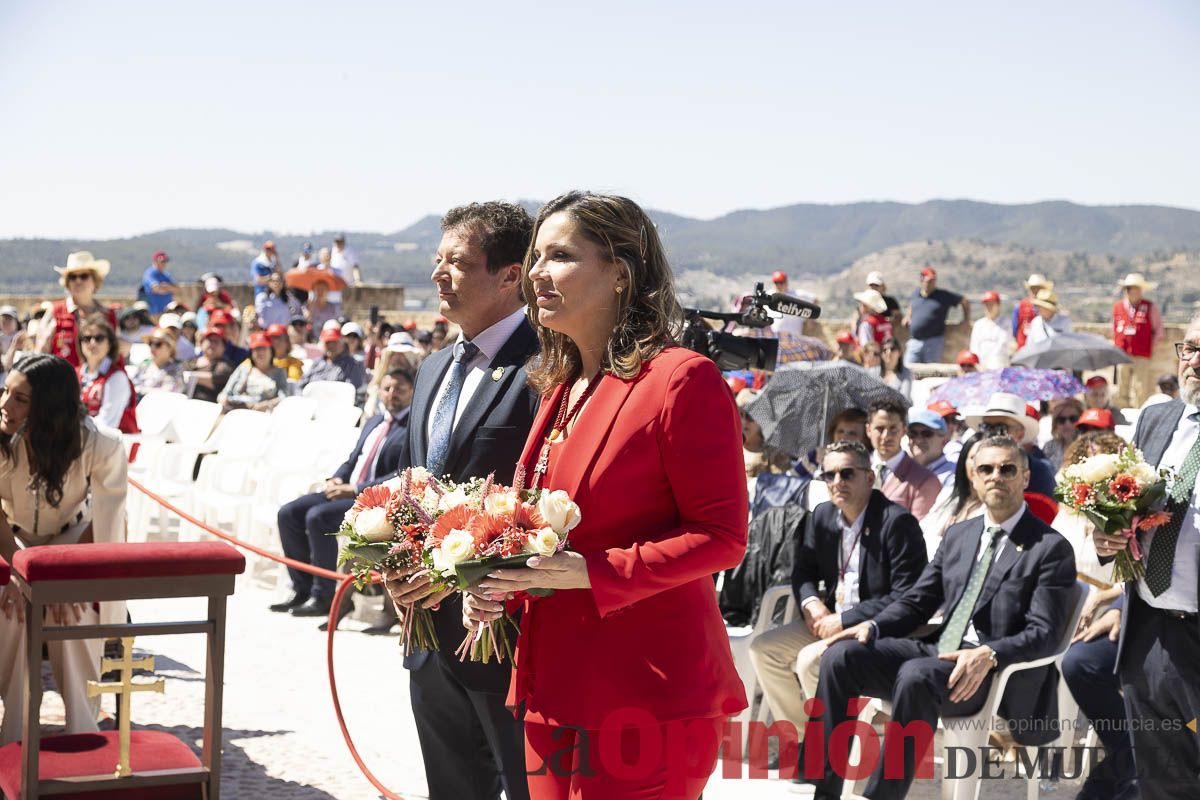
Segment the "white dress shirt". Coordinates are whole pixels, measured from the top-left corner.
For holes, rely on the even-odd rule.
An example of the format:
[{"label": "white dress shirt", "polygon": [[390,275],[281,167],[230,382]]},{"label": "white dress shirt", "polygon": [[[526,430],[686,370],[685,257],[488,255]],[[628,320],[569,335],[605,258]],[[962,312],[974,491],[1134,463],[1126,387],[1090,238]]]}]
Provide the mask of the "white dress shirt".
[{"label": "white dress shirt", "polygon": [[[469,369],[459,396],[454,416],[454,424],[457,425],[472,396],[488,374],[487,367],[519,327],[525,318],[525,311],[523,307],[484,330],[470,341],[479,349],[468,365]],[[451,362],[433,399],[426,420],[426,439],[431,442],[433,435],[433,422],[438,403],[448,386],[454,365]],[[456,343],[466,341],[461,331]]]},{"label": "white dress shirt", "polygon": [[1011,350],[1014,343],[1014,338],[1009,327],[985,316],[974,323],[970,340],[969,349],[979,357],[981,370],[998,369],[1009,365]]},{"label": "white dress shirt", "polygon": [[[1149,605],[1158,608],[1194,613],[1200,610],[1197,595],[1197,571],[1200,567],[1200,520],[1197,513],[1200,508],[1200,480],[1197,480],[1177,539],[1170,586],[1156,598],[1146,585],[1144,579],[1138,579],[1136,588],[1141,599]],[[1158,465],[1178,471],[1200,432],[1200,422],[1192,418],[1198,410],[1196,405],[1186,405],[1178,426]],[[1151,531],[1143,536],[1142,548],[1147,558],[1151,552],[1156,531]]]},{"label": "white dress shirt", "polygon": [[[861,535],[865,519],[866,507],[852,523],[847,523],[842,512],[838,511],[837,518],[840,534],[838,565],[840,573],[842,564],[846,565],[844,576],[839,576],[839,581],[835,589],[835,612],[840,613],[850,610],[860,602],[859,583],[860,579]],[[823,602],[823,598],[814,596],[806,599],[801,608],[817,601]],[[840,595],[841,601],[836,600]]]}]

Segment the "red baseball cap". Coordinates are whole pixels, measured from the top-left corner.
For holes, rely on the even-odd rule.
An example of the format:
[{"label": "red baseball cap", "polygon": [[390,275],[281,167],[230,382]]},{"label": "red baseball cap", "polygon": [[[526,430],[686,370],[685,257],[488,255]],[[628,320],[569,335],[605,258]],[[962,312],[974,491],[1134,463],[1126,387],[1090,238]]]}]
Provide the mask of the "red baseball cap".
[{"label": "red baseball cap", "polygon": [[322,329],[319,339],[321,343],[332,341],[341,341],[343,337],[340,329],[335,327],[331,327]]},{"label": "red baseball cap", "polygon": [[254,332],[249,338],[249,347],[251,350],[259,348],[271,348],[271,337],[266,332]]},{"label": "red baseball cap", "polygon": [[225,338],[224,333],[220,328],[210,326],[205,329],[201,337],[205,339],[212,337],[220,338],[223,342]]},{"label": "red baseball cap", "polygon": [[943,400],[938,400],[928,405],[927,408],[937,413],[944,418],[958,414],[956,407],[947,401]]},{"label": "red baseball cap", "polygon": [[782,271],[775,271],[772,275],[772,282],[777,283],[785,282],[789,279],[786,273]]},{"label": "red baseball cap", "polygon": [[411,332],[417,329],[417,322],[413,319],[408,319],[403,322],[401,327],[405,331]]},{"label": "red baseball cap", "polygon": [[937,273],[931,266],[926,266],[921,270],[920,275],[922,278],[931,277],[936,277]]},{"label": "red baseball cap", "polygon": [[851,344],[856,342],[854,335],[848,331],[843,331],[837,335],[836,340],[838,343],[845,344]]},{"label": "red baseball cap", "polygon": [[995,302],[1000,302],[1000,296],[997,292],[993,291],[988,291],[983,294],[981,301],[982,303]]},{"label": "red baseball cap", "polygon": [[153,258],[156,261],[160,259],[164,261],[169,261],[169,258],[165,252],[166,251],[159,250],[154,253]]},{"label": "red baseball cap", "polygon": [[209,326],[218,326],[234,324],[234,316],[226,309],[216,309],[209,315]]},{"label": "red baseball cap", "polygon": [[287,326],[280,323],[276,323],[271,325],[266,329],[265,333],[267,337],[271,338],[288,335]]},{"label": "red baseball cap", "polygon": [[1086,387],[1105,386],[1109,383],[1106,378],[1100,375],[1094,375],[1085,382]]},{"label": "red baseball cap", "polygon": [[961,350],[957,356],[956,363],[960,365],[978,365],[980,362],[979,356],[969,350]]},{"label": "red baseball cap", "polygon": [[1109,409],[1093,408],[1089,408],[1082,413],[1076,424],[1077,429],[1084,426],[1097,429],[1110,430],[1115,427],[1115,423],[1112,413]]}]

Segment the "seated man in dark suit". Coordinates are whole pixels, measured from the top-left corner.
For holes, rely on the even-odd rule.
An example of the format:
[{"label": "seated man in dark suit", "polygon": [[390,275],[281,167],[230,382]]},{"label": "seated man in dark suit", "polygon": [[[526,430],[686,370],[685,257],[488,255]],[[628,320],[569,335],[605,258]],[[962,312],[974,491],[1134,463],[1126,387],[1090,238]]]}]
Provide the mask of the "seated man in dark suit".
[{"label": "seated man in dark suit", "polygon": [[[407,372],[397,369],[389,372],[380,383],[379,398],[383,411],[366,422],[355,448],[348,458],[326,482],[323,491],[305,495],[281,507],[278,513],[278,526],[284,554],[289,558],[329,569],[336,569],[338,543],[336,537],[329,535],[338,530],[345,514],[362,488],[395,472],[398,464],[405,463],[409,409],[413,394],[413,380]],[[287,599],[270,607],[272,611],[289,612],[296,616],[328,616],[335,588],[332,580],[289,568],[293,592]]]},{"label": "seated man in dark suit", "polygon": [[797,539],[791,586],[804,618],[767,632],[753,639],[750,646],[751,659],[775,719],[793,722],[801,739],[808,719],[803,709],[805,699],[815,696],[820,658],[828,646],[822,641],[880,612],[915,583],[928,561],[920,527],[914,516],[873,488],[874,479],[866,446],[858,442],[835,442],[827,446],[818,478],[828,483],[831,500],[816,506]]},{"label": "seated man in dark suit", "polygon": [[[973,452],[973,486],[985,505],[984,516],[949,527],[933,560],[910,590],[868,621],[839,633],[822,659],[817,695],[825,708],[822,719],[826,736],[847,718],[847,701],[861,695],[890,699],[896,724],[925,723],[931,739],[939,716],[970,716],[983,706],[996,668],[1052,654],[1066,632],[1075,585],[1076,566],[1071,544],[1028,510],[1022,494],[1029,481],[1028,460],[1019,444],[1008,436],[984,439]],[[1015,674],[1009,683],[1002,712],[1021,728],[1053,711],[1056,670],[1052,667]],[[903,741],[903,778],[884,778],[884,758],[879,759],[864,795],[873,798],[903,798],[908,792],[919,760],[915,740]],[[832,768],[826,752],[824,777],[817,787],[816,798],[840,797],[842,780]],[[921,639],[904,638],[929,621],[940,608],[946,608],[945,622],[933,633]],[[1017,738],[1035,743],[1036,733],[1023,731]],[[1050,729],[1047,739],[1058,734]]]}]

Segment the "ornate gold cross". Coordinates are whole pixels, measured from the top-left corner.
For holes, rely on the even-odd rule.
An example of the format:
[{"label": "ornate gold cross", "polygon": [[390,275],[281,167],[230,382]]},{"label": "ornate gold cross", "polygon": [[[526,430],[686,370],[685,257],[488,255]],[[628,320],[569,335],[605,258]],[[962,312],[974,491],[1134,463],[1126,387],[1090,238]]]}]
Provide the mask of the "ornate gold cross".
[{"label": "ornate gold cross", "polygon": [[134,683],[132,679],[134,670],[154,670],[154,658],[150,656],[137,660],[133,660],[133,649],[134,637],[121,637],[124,656],[118,660],[106,658],[102,660],[102,672],[120,671],[120,683],[105,683],[94,681],[87,681],[87,697],[94,697],[104,694],[115,694],[119,696],[119,724],[118,728],[120,749],[119,762],[114,773],[115,777],[124,777],[133,774],[130,765],[131,706],[132,694],[136,692],[164,692],[165,681],[162,677],[150,683]]}]

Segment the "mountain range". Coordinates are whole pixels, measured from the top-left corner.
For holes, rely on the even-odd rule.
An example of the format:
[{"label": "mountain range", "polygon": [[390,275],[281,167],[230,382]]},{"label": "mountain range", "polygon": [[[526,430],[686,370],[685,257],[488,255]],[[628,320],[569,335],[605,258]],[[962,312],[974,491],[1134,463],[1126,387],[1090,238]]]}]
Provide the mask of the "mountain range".
[{"label": "mountain range", "polygon": [[[1004,246],[1013,278],[1027,274],[1036,252],[1053,251],[1078,259],[1100,258],[1117,272],[1137,261],[1168,261],[1177,252],[1200,249],[1200,211],[1160,206],[1086,206],[1063,201],[1003,205],[964,200],[935,200],[923,203],[865,202],[838,205],[800,204],[765,210],[740,210],[707,221],[651,210],[677,274],[696,271],[736,280],[783,269],[799,281],[829,286],[860,259],[903,245],[970,242]],[[334,232],[323,231],[304,236],[219,229],[168,229],[121,240],[0,239],[0,279],[9,292],[53,291],[56,276],[50,267],[62,263],[69,251],[85,249],[112,262],[111,288],[136,285],[153,252],[162,248],[171,255],[171,272],[180,280],[192,279],[213,270],[228,280],[245,281],[250,263],[263,240],[274,239],[288,266],[306,239],[318,247],[329,244]],[[440,237],[439,216],[431,215],[392,233],[346,231],[349,244],[358,251],[366,281],[426,285],[430,269],[430,259]],[[521,201],[529,210],[537,209],[537,202]]]}]

